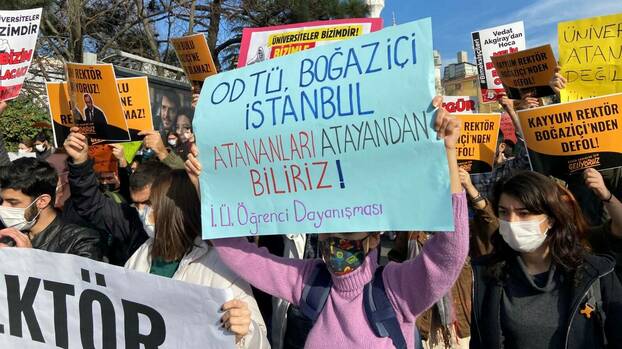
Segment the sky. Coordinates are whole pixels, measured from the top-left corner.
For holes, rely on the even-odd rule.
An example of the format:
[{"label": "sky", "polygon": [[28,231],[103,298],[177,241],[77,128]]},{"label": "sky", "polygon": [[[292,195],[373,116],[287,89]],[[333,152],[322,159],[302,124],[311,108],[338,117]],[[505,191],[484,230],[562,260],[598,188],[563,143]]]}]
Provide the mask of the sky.
[{"label": "sky", "polygon": [[381,14],[386,26],[392,25],[394,13],[397,24],[401,24],[421,18],[432,17],[434,48],[440,51],[444,66],[456,62],[456,53],[461,50],[468,51],[469,60],[473,61],[473,53],[470,33],[479,30],[522,20],[524,23],[528,48],[550,43],[557,54],[557,22],[618,13],[622,13],[622,0],[513,0],[509,1],[459,0],[385,0],[385,6]]}]

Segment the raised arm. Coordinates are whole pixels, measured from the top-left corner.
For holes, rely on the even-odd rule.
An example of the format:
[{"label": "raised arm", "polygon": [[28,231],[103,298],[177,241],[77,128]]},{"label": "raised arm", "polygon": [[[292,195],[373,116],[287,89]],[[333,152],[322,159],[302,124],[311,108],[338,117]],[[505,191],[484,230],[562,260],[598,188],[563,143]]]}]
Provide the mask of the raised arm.
[{"label": "raised arm", "polygon": [[119,255],[123,262],[148,238],[141,225],[136,211],[124,208],[102,193],[92,166],[92,161],[88,159],[88,147],[85,136],[77,133],[77,128],[73,128],[65,143],[65,149],[72,160],[68,162],[69,170],[69,182],[72,198],[76,212],[80,217],[92,224],[93,228],[111,233],[119,244],[114,247],[123,249]]},{"label": "raised arm", "polygon": [[473,214],[473,218],[469,221],[470,239],[470,257],[476,257],[491,253],[492,251],[491,237],[497,231],[499,224],[488,199],[480,194],[476,187],[472,184],[470,176],[465,170],[460,169],[460,177],[462,185],[466,192],[467,197],[470,202]]},{"label": "raised arm", "polygon": [[162,141],[162,137],[158,131],[152,130],[150,131],[143,131],[138,134],[140,136],[144,136],[143,141],[145,148],[152,149],[155,153],[157,157],[161,162],[167,166],[172,169],[185,169],[185,165],[183,159],[173,152],[169,152]]},{"label": "raised arm", "polygon": [[307,278],[308,273],[319,260],[301,260],[278,257],[269,253],[266,248],[260,248],[243,238],[231,238],[229,239],[217,239],[211,241],[224,263],[233,271],[253,286],[273,296],[284,299],[293,304],[298,304],[302,294],[303,282]]},{"label": "raised arm", "polygon": [[[414,259],[402,264],[390,263],[383,272],[384,282],[390,298],[394,306],[399,309],[407,320],[413,321],[416,316],[424,311],[446,294],[455,282],[464,264],[468,251],[468,244],[469,234],[466,196],[462,189],[457,162],[455,146],[459,136],[460,126],[458,121],[441,108],[437,113],[436,120],[436,128],[439,138],[444,138],[449,170],[455,228],[455,232],[438,233],[425,244],[421,253]],[[434,105],[440,106],[439,100],[435,98]]]},{"label": "raised arm", "polygon": [[622,204],[616,196],[608,189],[600,172],[592,168],[588,168],[584,172],[585,183],[587,187],[591,189],[602,202],[608,213],[611,218],[611,236],[618,238],[622,238]]}]

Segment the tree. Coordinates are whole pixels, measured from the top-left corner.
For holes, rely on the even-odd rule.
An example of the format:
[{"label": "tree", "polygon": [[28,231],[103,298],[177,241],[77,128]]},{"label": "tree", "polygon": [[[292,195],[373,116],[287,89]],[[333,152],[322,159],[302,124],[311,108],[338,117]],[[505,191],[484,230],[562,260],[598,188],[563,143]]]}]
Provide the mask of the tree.
[{"label": "tree", "polygon": [[230,29],[228,38],[215,47],[212,52],[215,57],[219,58],[225,70],[235,68],[241,40],[242,29],[246,27],[261,27],[321,20],[366,17],[369,13],[369,6],[362,0],[240,0],[237,7],[229,7],[224,14]]},{"label": "tree", "polygon": [[[40,131],[50,124],[49,114],[47,110],[36,105],[31,99],[23,95],[9,102],[9,105],[0,117],[0,132],[4,138],[8,149],[12,151],[16,150],[18,143],[25,139],[32,139]],[[48,131],[51,135],[51,130]]]}]

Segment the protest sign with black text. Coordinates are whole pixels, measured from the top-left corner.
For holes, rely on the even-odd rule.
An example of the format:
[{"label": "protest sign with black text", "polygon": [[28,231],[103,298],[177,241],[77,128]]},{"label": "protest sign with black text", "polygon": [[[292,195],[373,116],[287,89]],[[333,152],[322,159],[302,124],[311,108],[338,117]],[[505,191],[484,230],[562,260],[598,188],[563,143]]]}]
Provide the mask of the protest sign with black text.
[{"label": "protest sign with black text", "polygon": [[0,347],[5,348],[123,348],[128,349],[151,348],[236,348],[234,336],[219,328],[222,304],[232,298],[230,291],[205,287],[122,268],[76,256],[23,248],[1,248],[0,253],[0,299],[4,299],[4,306],[0,307]]},{"label": "protest sign with black text", "polygon": [[606,169],[622,166],[622,131],[619,126],[622,121],[622,94],[615,94],[606,96],[518,111],[522,129],[524,133],[532,165],[534,170],[546,174],[562,178],[570,174],[587,168]]}]

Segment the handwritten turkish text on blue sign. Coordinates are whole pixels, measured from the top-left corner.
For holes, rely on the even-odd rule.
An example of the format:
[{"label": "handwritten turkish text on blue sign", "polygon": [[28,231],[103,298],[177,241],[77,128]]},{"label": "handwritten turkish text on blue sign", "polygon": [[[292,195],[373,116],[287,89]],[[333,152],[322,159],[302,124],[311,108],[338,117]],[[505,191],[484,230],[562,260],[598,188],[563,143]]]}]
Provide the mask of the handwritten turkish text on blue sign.
[{"label": "handwritten turkish text on blue sign", "polygon": [[444,231],[453,229],[446,159],[442,142],[437,140],[433,127],[434,110],[431,106],[434,88],[431,21],[424,19],[353,39],[253,65],[207,78],[203,86],[194,122],[203,170],[201,182],[203,238],[213,238],[252,235],[315,232],[342,232],[396,230]]}]

